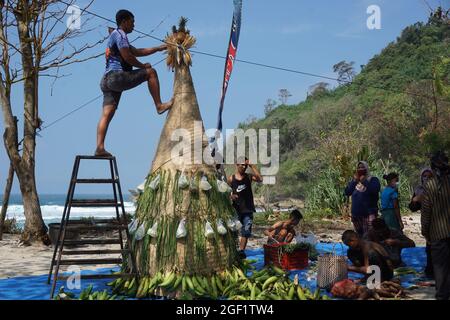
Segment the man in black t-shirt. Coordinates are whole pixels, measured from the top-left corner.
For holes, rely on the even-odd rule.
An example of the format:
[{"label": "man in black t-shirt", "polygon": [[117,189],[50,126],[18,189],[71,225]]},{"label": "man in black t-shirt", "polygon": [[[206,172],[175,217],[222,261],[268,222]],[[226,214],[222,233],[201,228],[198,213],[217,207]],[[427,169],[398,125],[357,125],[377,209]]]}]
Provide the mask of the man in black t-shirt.
[{"label": "man in black t-shirt", "polygon": [[[252,224],[253,220],[253,214],[256,210],[255,209],[252,189],[251,184],[253,181],[258,182],[262,182],[262,178],[256,166],[252,164],[251,165],[246,157],[238,158],[236,166],[236,171],[234,175],[228,177],[227,181],[232,189],[231,199],[235,210],[242,225],[240,242],[239,243],[239,254],[241,258],[246,259],[245,250],[248,240],[251,235]],[[245,173],[248,167],[252,168],[253,174]]]}]

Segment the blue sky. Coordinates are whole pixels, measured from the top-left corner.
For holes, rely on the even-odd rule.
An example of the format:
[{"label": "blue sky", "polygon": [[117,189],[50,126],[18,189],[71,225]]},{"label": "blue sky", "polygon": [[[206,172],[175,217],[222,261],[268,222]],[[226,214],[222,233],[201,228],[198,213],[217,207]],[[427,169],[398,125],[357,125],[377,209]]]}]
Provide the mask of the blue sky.
[{"label": "blue sky", "polygon": [[[254,0],[243,0],[242,25],[237,58],[334,77],[331,66],[342,60],[355,61],[357,69],[397,37],[403,28],[418,21],[426,21],[429,11],[423,0],[317,0],[313,1],[287,0],[274,1]],[[162,39],[181,16],[188,17],[191,34],[197,37],[196,50],[221,55],[226,53],[233,8],[232,0],[158,1],[140,1],[96,0],[89,10],[113,19],[117,10],[125,8],[135,13],[136,29],[149,32],[165,18],[164,23],[155,30],[153,35]],[[111,124],[105,147],[117,156],[123,191],[132,188],[140,184],[149,171],[165,117],[157,115],[145,84],[123,94],[118,110]],[[42,132],[37,141],[36,175],[39,194],[66,193],[75,154],[92,154],[95,150],[96,128],[101,109],[100,99]],[[287,88],[292,95],[287,103],[295,104],[306,98],[308,87],[320,81],[320,79],[243,64],[238,62],[234,68],[225,103],[223,122],[225,128],[234,128],[251,115],[263,117],[265,101],[269,98],[278,100],[278,89]],[[51,80],[42,78],[40,86],[40,116],[47,124],[100,94],[99,84],[104,68],[104,57],[66,68],[60,72],[71,75],[57,81],[51,93]],[[215,127],[223,75],[224,60],[194,54],[191,70],[201,111],[206,129]],[[173,83],[173,74],[161,63],[155,67],[159,74],[163,101],[171,97]],[[381,30],[370,30],[366,27],[367,7],[374,4],[381,8]],[[104,21],[94,18],[89,24],[98,26],[97,30],[78,40],[82,43],[95,41],[99,37],[107,33]],[[4,189],[9,161],[2,144],[0,148],[0,194]],[[107,173],[98,166],[82,167],[82,174],[86,177],[103,176]],[[22,99],[19,88],[14,91],[13,99],[14,111],[21,118]],[[135,47],[149,47],[161,45],[157,40],[145,38],[134,42]],[[152,56],[140,58],[142,62],[155,63],[163,58],[160,52]],[[438,0],[427,0],[433,8],[442,3]],[[108,190],[93,188],[84,192],[108,192]],[[14,182],[13,193],[19,193],[17,181]],[[103,44],[92,53],[104,51]],[[78,1],[82,8],[88,1]],[[131,34],[128,38],[133,39],[137,34]],[[5,129],[1,120],[0,130]]]}]

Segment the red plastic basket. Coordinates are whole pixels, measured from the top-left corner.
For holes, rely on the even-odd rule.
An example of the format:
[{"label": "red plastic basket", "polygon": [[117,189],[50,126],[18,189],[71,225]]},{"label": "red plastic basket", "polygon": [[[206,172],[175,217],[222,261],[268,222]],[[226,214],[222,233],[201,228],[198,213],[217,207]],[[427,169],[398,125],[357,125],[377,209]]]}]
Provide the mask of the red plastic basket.
[{"label": "red plastic basket", "polygon": [[289,243],[279,243],[275,244],[264,244],[264,265],[270,265],[272,264],[285,270],[299,270],[304,269],[308,267],[308,254],[309,250],[301,249],[297,249],[290,253],[283,252],[281,246],[288,244]]}]

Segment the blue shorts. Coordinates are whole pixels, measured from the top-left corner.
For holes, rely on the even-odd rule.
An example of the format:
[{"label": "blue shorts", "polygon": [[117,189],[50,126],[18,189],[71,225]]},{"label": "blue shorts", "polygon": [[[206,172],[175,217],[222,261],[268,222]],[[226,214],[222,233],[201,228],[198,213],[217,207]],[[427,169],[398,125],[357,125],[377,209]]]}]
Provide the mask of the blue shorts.
[{"label": "blue shorts", "polygon": [[238,214],[239,221],[240,221],[242,225],[241,232],[241,236],[246,238],[250,238],[252,234],[251,233],[252,229],[253,217],[253,212],[248,212],[250,213],[244,213]]}]

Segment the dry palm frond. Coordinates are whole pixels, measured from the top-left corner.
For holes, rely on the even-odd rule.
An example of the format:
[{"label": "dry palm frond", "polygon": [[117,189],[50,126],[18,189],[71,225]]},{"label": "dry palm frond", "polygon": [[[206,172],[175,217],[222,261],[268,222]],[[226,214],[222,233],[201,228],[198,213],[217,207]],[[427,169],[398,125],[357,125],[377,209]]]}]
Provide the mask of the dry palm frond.
[{"label": "dry palm frond", "polygon": [[175,26],[172,27],[172,34],[168,34],[165,39],[165,41],[168,45],[166,63],[168,67],[173,69],[177,65],[184,64],[188,66],[192,66],[192,58],[190,53],[188,50],[194,46],[196,42],[196,39],[190,35],[190,31],[186,27],[188,19],[181,16],[178,28]]},{"label": "dry palm frond", "polygon": [[187,33],[185,32],[187,32],[186,25],[188,21],[188,19],[184,17],[180,17],[179,24],[178,32],[179,31]]}]

